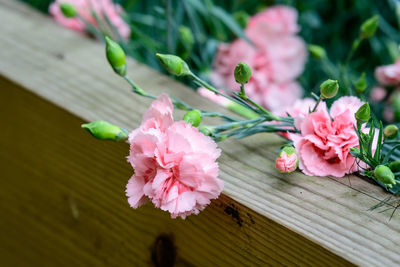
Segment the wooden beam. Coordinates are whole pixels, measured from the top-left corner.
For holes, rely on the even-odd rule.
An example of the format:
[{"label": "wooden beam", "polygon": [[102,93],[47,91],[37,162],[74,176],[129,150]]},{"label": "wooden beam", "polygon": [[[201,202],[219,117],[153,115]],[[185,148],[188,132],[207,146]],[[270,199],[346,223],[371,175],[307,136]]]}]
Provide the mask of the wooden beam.
[{"label": "wooden beam", "polygon": [[[0,108],[3,126],[0,135],[1,163],[4,176],[0,189],[1,228],[8,230],[0,236],[0,253],[8,264],[25,265],[30,263],[100,265],[142,265],[151,262],[151,250],[159,259],[163,254],[167,258],[176,252],[178,264],[202,266],[217,265],[263,265],[267,264],[306,265],[343,265],[352,263],[362,265],[400,265],[398,245],[400,240],[400,216],[396,213],[390,221],[391,210],[382,213],[367,210],[389,196],[384,191],[355,176],[341,179],[310,177],[297,173],[282,176],[273,169],[273,160],[281,141],[276,135],[261,134],[242,141],[230,140],[221,144],[223,153],[220,159],[221,177],[225,183],[224,195],[198,216],[192,216],[185,220],[172,220],[163,212],[154,209],[150,204],[135,211],[129,208],[124,195],[124,187],[132,172],[124,158],[128,152],[127,145],[94,140],[78,126],[84,121],[103,119],[130,129],[138,127],[143,111],[148,107],[149,101],[132,94],[127,85],[112,72],[105,60],[103,46],[56,25],[49,19],[17,2],[7,0],[0,2],[0,72],[2,76],[0,94]],[[164,91],[177,95],[191,104],[206,109],[217,108],[181,84],[130,59],[128,66],[129,73],[141,87],[156,94]],[[173,240],[176,251],[169,246],[169,240]],[[382,210],[394,206],[385,204]],[[156,248],[152,247],[158,237]]]}]

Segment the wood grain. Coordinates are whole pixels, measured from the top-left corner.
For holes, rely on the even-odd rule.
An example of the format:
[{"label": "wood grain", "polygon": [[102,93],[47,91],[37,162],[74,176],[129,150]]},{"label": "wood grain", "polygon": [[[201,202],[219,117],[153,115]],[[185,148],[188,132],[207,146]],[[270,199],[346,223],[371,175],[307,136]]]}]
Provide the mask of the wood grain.
[{"label": "wood grain", "polygon": [[[19,88],[4,79],[1,85],[1,116],[7,127],[1,131],[1,166],[6,175],[1,184],[0,205],[2,229],[9,229],[1,238],[0,253],[17,265],[42,260],[47,264],[109,265],[150,264],[150,249],[156,237],[163,233],[172,234],[177,245],[178,263],[204,266],[213,265],[345,265],[344,259],[357,265],[392,266],[400,264],[400,216],[397,212],[389,222],[391,210],[381,213],[367,210],[389,196],[383,190],[355,176],[341,179],[310,177],[297,173],[282,176],[273,169],[273,160],[281,141],[276,135],[261,134],[243,141],[231,140],[221,143],[223,153],[220,159],[221,177],[225,183],[224,195],[198,216],[194,216],[185,221],[169,219],[167,215],[148,206],[135,211],[128,208],[123,192],[124,185],[132,172],[123,159],[128,150],[125,144],[103,143],[93,140],[78,127],[82,121],[104,119],[130,129],[137,127],[149,101],[132,94],[126,84],[112,73],[104,58],[103,46],[56,25],[47,18],[16,2],[7,0],[0,3],[0,74],[25,88]],[[156,94],[165,91],[177,95],[191,104],[206,109],[216,109],[214,105],[207,102],[182,85],[130,59],[128,66],[129,74],[142,87]],[[381,209],[394,208],[390,203]]]}]

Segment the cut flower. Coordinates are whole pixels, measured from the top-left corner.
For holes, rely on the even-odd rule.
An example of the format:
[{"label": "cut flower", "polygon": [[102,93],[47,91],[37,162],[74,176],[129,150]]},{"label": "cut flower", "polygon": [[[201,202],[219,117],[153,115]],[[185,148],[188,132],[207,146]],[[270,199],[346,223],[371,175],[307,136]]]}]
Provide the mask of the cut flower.
[{"label": "cut flower", "polygon": [[300,158],[300,162],[299,167],[306,175],[323,176],[331,175],[336,177],[340,177],[358,170],[355,158],[349,153],[351,147],[358,147],[359,140],[354,129],[356,122],[354,114],[363,103],[356,97],[342,97],[334,102],[330,110],[329,115],[325,102],[321,103],[317,111],[303,116],[295,117],[295,124],[297,129],[301,130],[301,134],[291,134],[290,137],[293,141],[297,152]]},{"label": "cut flower", "polygon": [[191,214],[197,214],[209,204],[211,199],[217,198],[221,193],[223,186],[223,182],[217,178],[219,169],[216,160],[219,156],[221,151],[213,140],[199,132],[198,129],[183,121],[174,122],[172,114],[173,106],[170,99],[166,94],[161,94],[144,114],[141,126],[129,135],[130,151],[128,158],[135,172],[127,184],[126,193],[128,201],[132,208],[136,208],[149,201],[162,210],[169,211],[172,218],[180,217],[184,218]]}]

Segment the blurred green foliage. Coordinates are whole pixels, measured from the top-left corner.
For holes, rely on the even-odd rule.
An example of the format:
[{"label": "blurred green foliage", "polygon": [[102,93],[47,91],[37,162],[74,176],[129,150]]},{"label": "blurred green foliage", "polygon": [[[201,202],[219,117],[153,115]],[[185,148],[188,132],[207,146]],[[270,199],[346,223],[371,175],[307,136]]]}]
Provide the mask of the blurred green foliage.
[{"label": "blurred green foliage", "polygon": [[[281,4],[293,6],[299,11],[300,34],[308,44],[315,44],[325,48],[331,64],[325,64],[321,60],[310,58],[306,66],[305,71],[299,80],[305,90],[305,95],[309,96],[311,92],[318,93],[321,82],[329,78],[339,80],[341,87],[341,94],[356,94],[354,87],[361,75],[365,72],[366,89],[364,95],[368,96],[370,90],[376,83],[373,73],[375,68],[380,65],[391,64],[400,56],[398,46],[400,42],[400,0],[384,0],[378,1],[368,0],[338,0],[334,1],[318,0],[309,0],[305,1],[297,0],[234,0],[228,1],[216,0],[114,0],[125,9],[126,18],[130,25],[132,30],[131,40],[124,46],[128,54],[158,70],[162,70],[155,56],[155,52],[177,54],[185,58],[190,66],[201,78],[206,79],[211,69],[213,59],[219,42],[228,42],[238,37],[245,38],[242,31],[246,18],[246,13],[250,16],[271,5]],[[349,63],[345,62],[350,52],[354,40],[359,37],[361,23],[374,15],[379,15],[379,27],[375,35],[368,39],[363,41]],[[50,0],[23,0],[43,11],[47,10]],[[382,113],[383,104],[378,103],[373,106],[378,115]]]}]

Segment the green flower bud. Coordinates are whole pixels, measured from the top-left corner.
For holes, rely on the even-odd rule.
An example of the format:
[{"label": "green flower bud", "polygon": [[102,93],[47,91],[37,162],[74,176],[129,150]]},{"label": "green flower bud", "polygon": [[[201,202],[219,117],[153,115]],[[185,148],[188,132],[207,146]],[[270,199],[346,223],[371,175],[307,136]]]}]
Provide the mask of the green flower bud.
[{"label": "green flower bud", "polygon": [[195,40],[192,32],[191,29],[185,26],[180,26],[178,30],[179,34],[179,36],[182,41],[186,46],[188,50],[191,50],[194,44]]},{"label": "green flower bud", "polygon": [[68,18],[72,18],[76,16],[77,14],[76,10],[74,6],[68,3],[64,3],[66,2],[59,4],[60,9],[64,16]]},{"label": "green flower bud", "polygon": [[243,62],[239,62],[235,68],[234,72],[234,76],[237,83],[242,84],[246,84],[249,80],[252,74],[251,69],[247,64]]},{"label": "green flower bud", "polygon": [[355,83],[354,85],[355,87],[355,91],[358,93],[356,94],[360,94],[364,93],[367,87],[366,76],[364,71]]},{"label": "green flower bud", "polygon": [[317,45],[309,44],[308,47],[308,49],[312,57],[319,60],[321,59],[325,59],[327,57],[325,49],[322,47]]},{"label": "green flower bud", "polygon": [[173,55],[165,54],[161,54],[157,53],[156,55],[161,63],[167,71],[174,75],[179,76],[185,76],[191,74],[191,72],[186,62],[181,59],[180,57]]},{"label": "green flower bud", "polygon": [[249,15],[245,11],[241,10],[234,13],[233,12],[233,17],[240,26],[244,29],[247,25],[249,19]]},{"label": "green flower bud", "polygon": [[183,120],[188,123],[189,123],[195,127],[199,126],[201,122],[202,118],[201,113],[199,110],[195,109],[188,112],[184,115]]},{"label": "green flower bud", "polygon": [[105,37],[106,43],[106,56],[109,63],[115,72],[121,76],[124,76],[126,73],[126,68],[125,53],[124,51],[119,44],[114,41],[107,36]]},{"label": "green flower bud", "polygon": [[327,99],[335,97],[337,95],[339,87],[338,81],[337,80],[333,80],[329,79],[325,81],[320,85],[320,90],[321,96],[323,99]]},{"label": "green flower bud", "polygon": [[370,118],[370,107],[368,102],[367,102],[361,106],[357,111],[355,114],[355,119],[356,117],[357,122],[362,124],[363,123],[368,122],[368,121]]},{"label": "green flower bud", "polygon": [[396,172],[400,172],[400,159],[398,159],[398,160],[390,162],[389,167],[391,170],[391,171],[395,173]]},{"label": "green flower bud", "polygon": [[82,124],[81,127],[85,129],[95,137],[95,138],[103,140],[109,140],[118,141],[127,139],[128,137],[129,132],[126,130],[115,125],[109,123],[105,121],[100,120],[98,121],[91,122],[87,124]]},{"label": "green flower bud", "polygon": [[394,175],[390,168],[384,165],[380,165],[376,167],[374,171],[374,175],[376,179],[384,184],[388,187],[391,188],[393,184],[394,186],[396,183],[395,177]]},{"label": "green flower bud", "polygon": [[389,124],[391,125],[387,125],[384,129],[384,134],[385,138],[389,139],[393,139],[397,137],[398,135],[399,130],[397,126],[393,124]]},{"label": "green flower bud", "polygon": [[379,16],[375,15],[374,16],[366,20],[361,26],[360,30],[360,34],[361,38],[369,38],[374,35],[377,29],[378,25],[378,17]]}]

